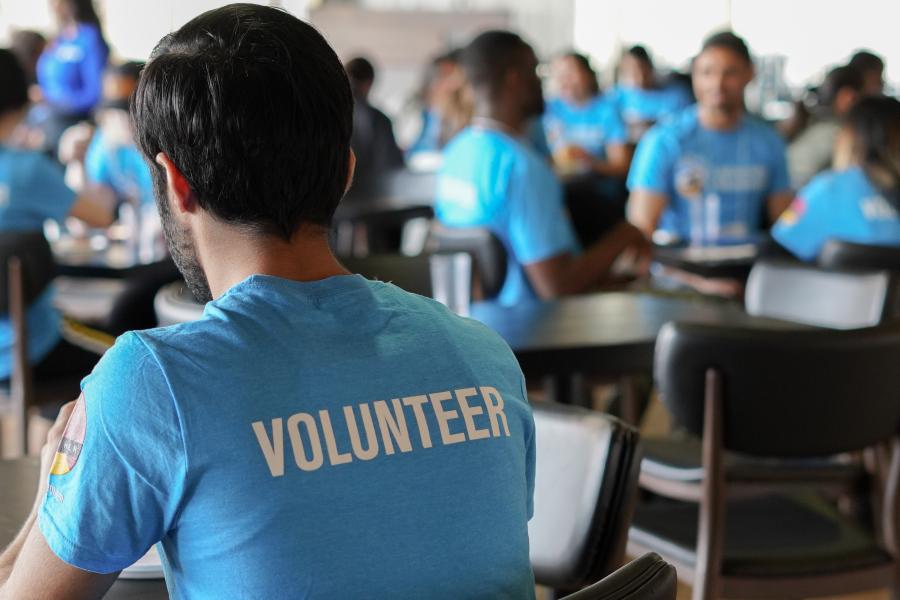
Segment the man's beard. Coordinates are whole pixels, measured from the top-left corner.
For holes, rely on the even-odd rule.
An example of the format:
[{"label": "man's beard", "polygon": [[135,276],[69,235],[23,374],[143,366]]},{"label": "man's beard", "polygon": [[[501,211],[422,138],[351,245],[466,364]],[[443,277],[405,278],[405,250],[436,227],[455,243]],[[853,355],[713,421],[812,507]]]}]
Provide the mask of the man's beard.
[{"label": "man's beard", "polygon": [[186,228],[180,227],[172,215],[167,196],[164,177],[159,174],[154,173],[154,193],[161,220],[163,232],[171,255],[176,266],[184,278],[189,289],[197,302],[205,303],[213,300],[207,277],[198,259],[193,236]]}]

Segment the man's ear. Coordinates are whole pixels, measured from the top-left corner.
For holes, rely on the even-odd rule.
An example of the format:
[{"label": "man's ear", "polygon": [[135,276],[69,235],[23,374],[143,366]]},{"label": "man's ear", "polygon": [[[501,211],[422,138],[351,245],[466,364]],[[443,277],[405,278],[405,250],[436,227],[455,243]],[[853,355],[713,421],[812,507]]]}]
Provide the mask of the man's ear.
[{"label": "man's ear", "polygon": [[347,177],[344,193],[346,194],[349,190],[352,185],[355,172],[356,164],[356,158],[355,154],[352,149],[350,149],[349,158]]},{"label": "man's ear", "polygon": [[173,203],[176,209],[180,212],[194,213],[199,207],[193,192],[189,184],[184,176],[178,168],[165,153],[159,152],[155,158],[155,162],[163,168],[166,174],[166,180],[167,194]]}]

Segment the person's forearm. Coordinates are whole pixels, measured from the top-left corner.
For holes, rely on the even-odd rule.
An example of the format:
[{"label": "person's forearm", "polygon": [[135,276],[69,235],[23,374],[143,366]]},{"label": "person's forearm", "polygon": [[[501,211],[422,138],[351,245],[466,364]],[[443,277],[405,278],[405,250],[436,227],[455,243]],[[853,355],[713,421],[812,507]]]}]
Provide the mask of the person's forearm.
[{"label": "person's forearm", "polygon": [[627,222],[622,222],[597,242],[591,246],[582,254],[573,258],[566,271],[560,290],[562,294],[572,294],[585,292],[601,283],[607,278],[612,267],[619,255],[629,247],[641,243],[643,237],[636,228]]},{"label": "person's forearm", "polygon": [[32,528],[36,526],[39,505],[36,501],[35,505],[18,534],[5,550],[0,555],[0,598],[3,598],[3,589],[11,573],[17,559]]},{"label": "person's forearm", "polygon": [[625,177],[627,174],[627,164],[606,160],[595,160],[592,165],[592,169],[595,174],[611,177]]}]

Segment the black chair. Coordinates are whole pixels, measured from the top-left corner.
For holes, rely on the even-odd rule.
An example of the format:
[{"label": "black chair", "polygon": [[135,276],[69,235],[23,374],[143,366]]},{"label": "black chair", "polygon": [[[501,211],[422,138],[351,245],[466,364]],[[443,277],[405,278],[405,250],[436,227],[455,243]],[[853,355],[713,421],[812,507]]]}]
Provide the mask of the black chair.
[{"label": "black chair", "polygon": [[466,252],[472,257],[475,286],[473,292],[478,299],[491,299],[498,295],[505,281],[507,268],[507,252],[505,246],[492,232],[485,228],[460,228],[443,226],[435,221],[431,226],[425,246],[427,251],[440,253],[453,252]]},{"label": "black chair", "polygon": [[367,278],[392,283],[404,290],[424,296],[431,297],[433,292],[432,287],[431,260],[429,255],[423,255],[411,257],[395,254],[363,256],[342,258],[341,262],[350,272],[362,275]]},{"label": "black chair", "polygon": [[565,597],[561,600],[675,600],[677,592],[677,578],[675,568],[655,553],[649,553],[627,564],[595,584]]},{"label": "black chair", "polygon": [[836,240],[829,240],[822,249],[816,261],[822,268],[837,270],[885,270],[900,273],[900,247],[878,246],[861,244]]},{"label": "black chair", "polygon": [[[636,510],[629,542],[629,554],[656,551],[676,566],[680,578],[693,585],[695,600],[723,597],[804,597],[850,593],[898,584],[900,536],[897,531],[898,489],[900,482],[900,368],[900,330],[894,326],[853,331],[808,330],[796,331],[743,329],[671,322],[664,327],[657,341],[655,373],[662,399],[677,424],[702,439],[699,460],[685,470],[684,456],[675,462],[648,442],[641,477],[641,486],[666,498],[644,501]],[[890,466],[865,479],[864,499],[874,501],[874,518],[838,510],[839,503],[822,492],[819,484],[834,485],[834,479],[821,471],[823,464],[841,468],[833,458],[851,453],[880,457]],[[861,470],[850,466],[847,471],[857,477]],[[888,445],[892,451],[889,461],[883,459]]]},{"label": "black chair", "polygon": [[782,259],[761,259],[754,264],[747,282],[745,297],[745,309],[752,315],[770,317],[811,325],[839,329],[851,329],[880,325],[894,318],[895,276],[884,270],[829,270],[795,261]]},{"label": "black chair", "polygon": [[534,498],[534,515],[529,524],[530,558],[537,583],[567,593],[584,588],[610,573],[621,564],[637,490],[640,456],[638,434],[633,428],[609,416],[582,408],[551,403],[534,403],[534,417],[536,429],[536,476]]}]

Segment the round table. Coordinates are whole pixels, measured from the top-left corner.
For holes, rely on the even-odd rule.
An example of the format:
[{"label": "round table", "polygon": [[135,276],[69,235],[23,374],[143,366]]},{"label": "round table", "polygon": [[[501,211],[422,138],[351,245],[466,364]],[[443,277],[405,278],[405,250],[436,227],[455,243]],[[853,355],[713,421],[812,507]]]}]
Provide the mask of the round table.
[{"label": "round table", "polygon": [[[0,548],[5,548],[12,540],[18,532],[31,510],[36,492],[39,473],[39,461],[35,457],[15,460],[0,461]],[[168,595],[165,583],[163,579],[147,580],[132,580],[118,579],[104,597],[108,600],[168,600]]]}]

